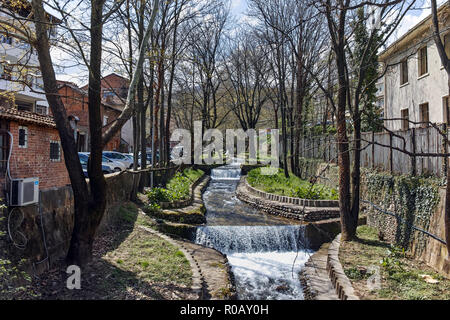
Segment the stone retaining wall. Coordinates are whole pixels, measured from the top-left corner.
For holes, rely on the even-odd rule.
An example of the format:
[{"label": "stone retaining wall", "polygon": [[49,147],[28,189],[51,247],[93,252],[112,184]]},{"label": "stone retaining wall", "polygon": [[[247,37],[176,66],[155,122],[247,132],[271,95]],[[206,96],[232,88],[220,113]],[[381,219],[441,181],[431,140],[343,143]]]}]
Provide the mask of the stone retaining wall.
[{"label": "stone retaining wall", "polygon": [[336,291],[337,296],[342,300],[359,300],[359,298],[354,292],[353,286],[347,276],[346,276],[342,266],[339,260],[339,252],[341,235],[338,235],[328,248],[327,263],[327,269],[329,277]]},{"label": "stone retaining wall", "polygon": [[[278,196],[266,194],[266,197],[260,196],[260,191],[249,186],[245,177],[242,177],[236,192],[237,196],[240,200],[265,213],[282,217],[296,220],[310,222],[331,219],[339,217],[339,208],[333,207],[311,207],[287,202],[294,198],[283,197],[279,198],[286,202],[281,202],[271,199],[278,199]],[[315,202],[307,202],[311,204]]]},{"label": "stone retaining wall", "polygon": [[[448,278],[450,278],[450,265],[449,254],[445,245],[430,237],[426,236],[422,237],[413,237],[416,239],[425,238],[425,243],[415,240],[410,244],[410,251],[416,258],[424,262]],[[362,204],[362,212],[367,213],[368,226],[369,225],[378,229],[385,240],[395,244],[398,231],[398,225],[396,219],[393,217],[385,215],[382,223],[380,223],[379,216],[384,214],[374,210],[363,210],[369,208],[367,204]],[[432,214],[429,223],[428,232],[437,236],[442,239],[445,239],[445,189],[441,188],[439,191],[440,195],[440,201],[437,207]],[[306,174],[311,175],[320,175],[319,183],[335,188],[338,186],[338,166],[324,163],[310,167],[318,170],[314,172],[311,171]],[[366,177],[367,174],[374,171],[363,168],[361,180],[361,199],[368,199]],[[395,212],[395,207],[385,208],[389,211]],[[418,233],[418,231],[413,232]]]},{"label": "stone retaining wall", "polygon": [[338,208],[339,206],[339,201],[333,200],[312,200],[297,198],[278,195],[265,192],[257,189],[251,186],[245,178],[244,181],[248,190],[253,194],[268,200],[275,201],[281,203],[292,204],[300,206],[312,207],[329,208],[335,207]]},{"label": "stone retaining wall", "polygon": [[[21,250],[17,249],[7,235],[0,237],[0,249],[6,250],[8,254],[17,259],[27,259],[29,263],[29,271],[38,274],[43,272],[47,267],[47,263],[51,264],[59,259],[64,258],[69,247],[74,223],[74,205],[73,192],[71,186],[61,188],[41,190],[41,200],[40,205],[32,205],[18,208],[4,209],[0,216],[5,218],[0,224],[1,230],[7,230],[7,219],[12,209],[11,222],[12,234],[17,236],[14,240],[20,245],[24,244],[25,248]],[[143,174],[147,176],[148,172],[137,172],[125,171],[106,176],[107,188],[107,207],[98,231],[100,232],[116,219],[117,213],[121,204],[130,200],[135,179],[137,183]],[[27,239],[26,243],[16,234],[15,229],[25,235]]]}]

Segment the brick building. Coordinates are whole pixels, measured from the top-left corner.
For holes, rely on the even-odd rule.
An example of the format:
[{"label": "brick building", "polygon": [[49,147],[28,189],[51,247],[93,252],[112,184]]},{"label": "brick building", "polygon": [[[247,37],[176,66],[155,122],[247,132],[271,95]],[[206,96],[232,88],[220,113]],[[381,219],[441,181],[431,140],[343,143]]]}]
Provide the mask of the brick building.
[{"label": "brick building", "polygon": [[[119,75],[115,73],[111,73],[103,78],[101,82],[101,89],[102,101],[104,104],[121,111],[124,109],[125,103],[127,97],[129,86],[130,81],[126,78]],[[133,147],[133,128],[132,121],[130,118],[124,125],[121,130],[120,136],[121,144],[120,150],[124,152],[131,152]],[[87,90],[87,85],[81,88],[83,90]]]},{"label": "brick building", "polygon": [[[69,82],[60,82],[59,92],[67,112],[68,116],[73,116],[78,119],[77,128],[77,136],[78,152],[84,152],[89,151],[89,125],[88,102],[88,93],[74,84]],[[105,131],[111,124],[121,114],[121,110],[115,106],[106,103],[102,103],[101,113],[103,129]],[[104,150],[113,151],[121,150],[120,149],[121,140],[119,131],[115,136],[105,147]]]},{"label": "brick building", "polygon": [[[3,102],[0,106],[0,147],[0,183],[2,186],[1,198],[4,196],[7,162],[12,141],[12,150],[9,162],[10,171],[12,179],[23,178],[39,178],[40,182],[40,189],[46,189],[65,186],[70,184],[69,177],[65,165],[59,135],[52,117],[24,111],[20,111],[14,108],[10,108]],[[13,137],[13,142],[7,132],[11,133]]]},{"label": "brick building", "polygon": [[[22,39],[15,38],[7,33],[0,36],[0,126],[0,187],[0,197],[4,199],[4,194],[7,184],[7,165],[9,161],[11,179],[34,178],[39,178],[40,189],[46,189],[65,186],[71,183],[66,169],[59,137],[55,122],[48,112],[49,106],[43,88],[43,80],[41,75],[37,53],[32,49],[31,45]],[[34,30],[34,26],[29,18],[31,7],[28,2],[24,1],[24,6],[19,10],[15,7],[3,6],[0,15],[0,22],[11,23],[11,13],[23,18],[20,22],[23,30],[30,33]],[[50,23],[50,36],[53,36],[59,21],[56,17],[48,16]]]}]

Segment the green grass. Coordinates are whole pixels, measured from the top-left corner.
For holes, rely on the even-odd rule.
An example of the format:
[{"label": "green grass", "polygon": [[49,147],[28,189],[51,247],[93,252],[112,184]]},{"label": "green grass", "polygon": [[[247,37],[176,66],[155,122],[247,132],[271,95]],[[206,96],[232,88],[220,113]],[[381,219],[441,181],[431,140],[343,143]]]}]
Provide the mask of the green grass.
[{"label": "green grass", "polygon": [[32,290],[38,294],[40,299],[47,300],[156,300],[190,299],[192,294],[189,288],[192,284],[192,273],[190,265],[183,253],[178,248],[162,238],[141,228],[141,226],[154,227],[154,222],[141,212],[134,203],[125,203],[117,210],[116,219],[97,238],[94,247],[93,261],[82,269],[82,290],[68,290],[66,285],[67,277],[64,264],[33,280]]},{"label": "green grass", "polygon": [[[376,229],[366,226],[360,226],[357,231],[358,240],[349,242],[342,243],[340,251],[340,259],[346,274],[352,282],[355,289],[358,294],[362,299],[415,300],[446,300],[450,299],[450,280],[446,279],[420,261],[415,260],[411,257],[403,250],[392,246],[385,242],[378,240],[378,233]],[[373,275],[367,270],[371,266],[378,267],[380,271],[381,285],[381,289],[370,291],[367,286],[367,279]],[[423,278],[424,274],[440,282],[434,284],[428,283]]]},{"label": "green grass", "polygon": [[258,189],[266,192],[284,196],[295,197],[314,200],[338,200],[338,195],[337,190],[318,184],[313,185],[309,182],[301,179],[290,173],[290,177],[286,178],[283,170],[279,169],[275,175],[263,175],[260,167],[249,172],[247,180],[251,186]]},{"label": "green grass", "polygon": [[[154,188],[146,194],[149,201],[149,205],[154,206],[161,202],[174,202],[179,201],[188,200],[190,196],[190,191],[191,185],[201,178],[205,173],[201,170],[187,169],[182,172],[177,173],[167,184],[166,188]],[[159,210],[156,206],[153,210]]]},{"label": "green grass", "polygon": [[148,226],[152,225],[149,218],[139,213],[138,209],[132,202],[121,206],[119,213],[123,223],[122,227],[126,228],[134,225],[134,229],[124,241],[114,250],[108,252],[104,258],[112,264],[121,269],[137,276],[137,278],[150,282],[178,283],[176,284],[190,285],[192,276],[189,263],[182,252],[176,247],[163,239],[148,233],[138,228],[139,225]]}]

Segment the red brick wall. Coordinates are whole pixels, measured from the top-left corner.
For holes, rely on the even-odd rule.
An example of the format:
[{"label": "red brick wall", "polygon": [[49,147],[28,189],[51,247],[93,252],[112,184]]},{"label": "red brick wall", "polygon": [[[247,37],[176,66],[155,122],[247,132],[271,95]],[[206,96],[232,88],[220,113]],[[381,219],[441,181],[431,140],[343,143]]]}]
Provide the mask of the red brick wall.
[{"label": "red brick wall", "polygon": [[[115,151],[119,150],[121,138],[120,131],[110,140],[110,141],[104,148],[105,151]],[[120,112],[119,112],[107,107],[103,107],[102,110],[102,120],[104,115],[108,117],[108,124],[109,124],[120,116]],[[109,127],[110,125],[103,129],[103,131],[106,131]]]},{"label": "red brick wall", "polygon": [[67,111],[68,116],[72,115],[77,116],[80,120],[78,124],[81,127],[89,127],[88,104],[88,99],[87,95],[83,95],[79,92],[67,86],[63,86],[59,91],[64,105]]},{"label": "red brick wall", "polygon": [[[67,86],[63,86],[59,91],[60,94],[68,115],[72,115],[77,116],[80,120],[78,124],[78,128],[89,128],[88,100],[87,95],[83,95],[79,92]],[[102,106],[101,113],[101,117],[103,122],[103,116],[108,116],[108,124],[115,120],[119,116],[121,112],[117,111],[105,106]],[[115,136],[103,149],[109,151],[118,150],[120,146],[120,130]],[[105,127],[104,131],[107,129]]]},{"label": "red brick wall", "polygon": [[[55,162],[50,160],[50,141],[60,141],[59,135],[56,129],[29,124],[21,124],[11,121],[9,129],[14,138],[13,150],[10,161],[11,178],[27,178],[38,177],[40,181],[40,189],[46,189],[56,187],[61,187],[70,184],[70,180],[65,166],[62,149],[61,149],[61,161]],[[19,143],[18,130],[19,126],[25,126],[28,130],[28,148],[19,148]],[[4,176],[0,176],[0,182],[4,185]]]}]

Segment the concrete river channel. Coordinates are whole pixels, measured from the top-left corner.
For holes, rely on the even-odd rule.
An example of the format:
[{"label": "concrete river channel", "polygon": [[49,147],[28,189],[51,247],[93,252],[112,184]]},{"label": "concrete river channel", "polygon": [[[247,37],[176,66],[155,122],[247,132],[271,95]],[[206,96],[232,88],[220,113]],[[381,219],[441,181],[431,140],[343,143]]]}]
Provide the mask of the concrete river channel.
[{"label": "concrete river channel", "polygon": [[298,275],[313,251],[304,247],[304,226],[289,220],[263,214],[237,199],[236,192],[241,176],[240,163],[238,162],[212,170],[211,175],[211,181],[203,196],[206,209],[207,224],[196,231],[196,243],[213,248],[227,255],[235,279],[238,298],[242,300],[303,300],[303,294]]}]

